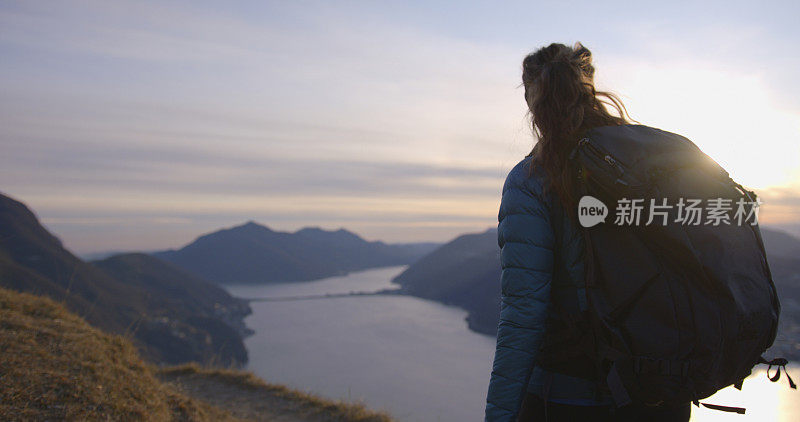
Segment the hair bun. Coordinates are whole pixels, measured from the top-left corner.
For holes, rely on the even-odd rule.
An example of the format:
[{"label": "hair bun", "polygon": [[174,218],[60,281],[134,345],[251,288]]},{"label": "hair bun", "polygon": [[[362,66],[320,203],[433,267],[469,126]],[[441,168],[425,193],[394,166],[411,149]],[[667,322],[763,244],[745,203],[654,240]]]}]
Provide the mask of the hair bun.
[{"label": "hair bun", "polygon": [[589,49],[584,46],[583,44],[578,41],[574,44],[573,49],[575,55],[578,56],[584,56],[591,57],[591,53]]},{"label": "hair bun", "polygon": [[572,59],[576,62],[581,70],[590,78],[592,78],[594,74],[594,68],[592,64],[592,56],[591,51],[579,42],[576,42],[573,47]]}]

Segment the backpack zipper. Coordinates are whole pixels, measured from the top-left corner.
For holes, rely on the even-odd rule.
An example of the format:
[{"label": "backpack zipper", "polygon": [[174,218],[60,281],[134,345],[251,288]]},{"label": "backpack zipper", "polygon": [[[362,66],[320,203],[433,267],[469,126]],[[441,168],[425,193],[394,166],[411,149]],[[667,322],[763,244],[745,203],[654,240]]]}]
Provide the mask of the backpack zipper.
[{"label": "backpack zipper", "polygon": [[579,140],[578,145],[579,148],[585,146],[586,146],[591,150],[596,157],[600,158],[617,171],[622,175],[625,171],[618,165],[618,161],[609,153],[602,148],[590,142],[590,138],[586,137]]}]

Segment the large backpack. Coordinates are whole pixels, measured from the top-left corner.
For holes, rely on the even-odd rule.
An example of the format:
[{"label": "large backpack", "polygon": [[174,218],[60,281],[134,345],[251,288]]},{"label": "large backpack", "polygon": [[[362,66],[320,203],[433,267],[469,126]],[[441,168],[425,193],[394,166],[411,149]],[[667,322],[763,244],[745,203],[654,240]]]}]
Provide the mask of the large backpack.
[{"label": "large backpack", "polygon": [[[738,388],[759,362],[778,366],[775,382],[786,360],[778,359],[767,362],[761,356],[772,344],[776,336],[780,307],[757,222],[757,196],[732,180],[726,171],[685,137],[641,124],[591,128],[582,137],[569,157],[578,175],[579,197],[588,195],[608,206],[605,221],[582,229],[585,241],[586,297],[587,310],[580,313],[559,308],[567,334],[575,348],[572,352],[556,347],[544,352],[539,362],[557,362],[581,354],[595,373],[591,374],[613,397],[618,407],[630,403],[653,405],[695,402],[731,384]],[[577,215],[602,213],[601,207],[579,207]],[[687,219],[689,204],[700,210],[700,221]],[[709,407],[744,413],[744,409],[703,404]],[[599,205],[593,198],[582,204]],[[635,210],[640,212],[640,220],[635,223]]]}]

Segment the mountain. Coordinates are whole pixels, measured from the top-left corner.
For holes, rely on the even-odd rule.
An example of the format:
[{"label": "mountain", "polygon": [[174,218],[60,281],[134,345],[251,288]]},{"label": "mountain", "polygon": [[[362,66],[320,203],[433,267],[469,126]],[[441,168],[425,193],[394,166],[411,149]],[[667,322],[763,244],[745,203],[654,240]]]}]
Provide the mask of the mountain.
[{"label": "mountain", "polygon": [[[500,251],[495,228],[482,233],[462,235],[442,246],[413,264],[391,281],[400,284],[402,293],[434,300],[447,304],[458,306],[468,311],[467,321],[471,330],[494,336],[499,318],[500,268]],[[778,336],[770,351],[771,355],[800,360],[800,239],[783,232],[761,226],[761,230],[773,277],[782,304]]]},{"label": "mountain", "polygon": [[84,320],[50,299],[0,288],[0,376],[2,380],[0,420],[9,421],[23,420],[50,421],[56,420],[117,421],[125,420],[180,421],[236,421],[275,420],[305,422],[333,421],[352,422],[388,422],[392,420],[388,414],[367,409],[363,404],[329,400],[281,385],[269,384],[247,372],[188,364],[175,367],[158,367],[145,363],[127,338],[105,333],[91,326]]},{"label": "mountain", "polygon": [[125,255],[92,265],[77,258],[40,224],[35,215],[22,203],[0,194],[0,286],[15,290],[49,297],[62,303],[93,325],[111,333],[130,335],[145,357],[153,362],[172,363],[194,361],[207,363],[242,364],[247,360],[241,337],[241,319],[250,311],[246,302],[233,298],[220,288],[191,276],[154,258],[140,255]]},{"label": "mountain", "polygon": [[254,283],[313,280],[368,268],[409,264],[437,246],[432,243],[390,245],[380,241],[369,242],[355,234],[343,229],[330,231],[315,227],[303,228],[293,233],[276,231],[251,221],[245,224],[203,235],[182,249],[157,252],[153,255],[174,264],[205,279],[220,283]]},{"label": "mountain", "polygon": [[468,311],[467,321],[470,328],[478,332],[494,335],[498,321],[499,304],[500,252],[498,245],[496,228],[489,228],[486,232],[462,235],[447,243],[419,260],[391,281],[400,285],[403,293],[438,301],[446,304],[458,306]]}]

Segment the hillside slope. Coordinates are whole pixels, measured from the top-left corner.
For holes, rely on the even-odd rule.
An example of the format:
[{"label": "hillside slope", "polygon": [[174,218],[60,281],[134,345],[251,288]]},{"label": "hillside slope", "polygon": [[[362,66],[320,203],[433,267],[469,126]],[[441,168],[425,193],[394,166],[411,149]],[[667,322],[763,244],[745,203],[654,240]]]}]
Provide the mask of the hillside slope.
[{"label": "hillside slope", "polygon": [[252,332],[243,324],[243,318],[252,312],[246,301],[231,297],[226,291],[211,283],[193,276],[171,264],[142,253],[126,253],[90,263],[129,286],[135,286],[145,292],[149,311],[148,317],[135,326],[135,336],[160,354],[149,360],[171,364],[190,362],[214,362],[223,366],[247,362],[247,352],[241,339]]},{"label": "hillside slope", "polygon": [[[174,363],[194,361],[242,364],[247,358],[239,331],[242,319],[250,310],[246,302],[233,298],[219,287],[187,275],[172,267],[147,256],[133,255],[102,261],[97,267],[84,262],[65,249],[60,241],[42,226],[32,211],[20,202],[0,194],[0,287],[47,296],[65,304],[68,309],[85,318],[93,325],[111,333],[134,333],[133,340],[147,359],[156,362]],[[209,297],[200,299],[201,294]]]},{"label": "hillside slope", "polygon": [[0,289],[0,377],[3,381],[3,387],[0,391],[0,420],[54,420],[58,419],[81,420],[217,420],[232,419],[226,413],[190,398],[162,385],[137,354],[131,344],[120,337],[108,335],[88,325],[84,320],[68,312],[60,305],[45,298]]},{"label": "hillside slope", "polygon": [[492,228],[480,233],[462,235],[449,242],[422,258],[392,280],[401,286],[401,292],[461,307],[468,311],[467,321],[470,328],[478,332],[494,335],[498,321],[499,307],[500,250],[497,243],[497,230]]},{"label": "hillside slope", "polygon": [[69,312],[61,305],[49,299],[0,288],[0,379],[3,387],[0,391],[0,420],[76,420],[221,421],[254,420],[314,422],[330,421],[387,422],[391,420],[388,415],[368,410],[361,405],[330,401],[280,386],[267,384],[251,374],[232,370],[204,369],[194,365],[157,369],[144,363],[130,342],[119,336],[109,335],[88,325],[83,319]]},{"label": "hillside slope", "polygon": [[[0,194],[0,286],[51,297],[57,300],[64,300],[70,309],[109,331],[124,332],[140,314],[138,310],[145,307],[144,295],[132,286],[128,286],[112,278],[100,270],[81,261],[64,248],[61,242],[44,228],[32,212],[23,204]],[[114,308],[114,313],[105,311]]]}]

